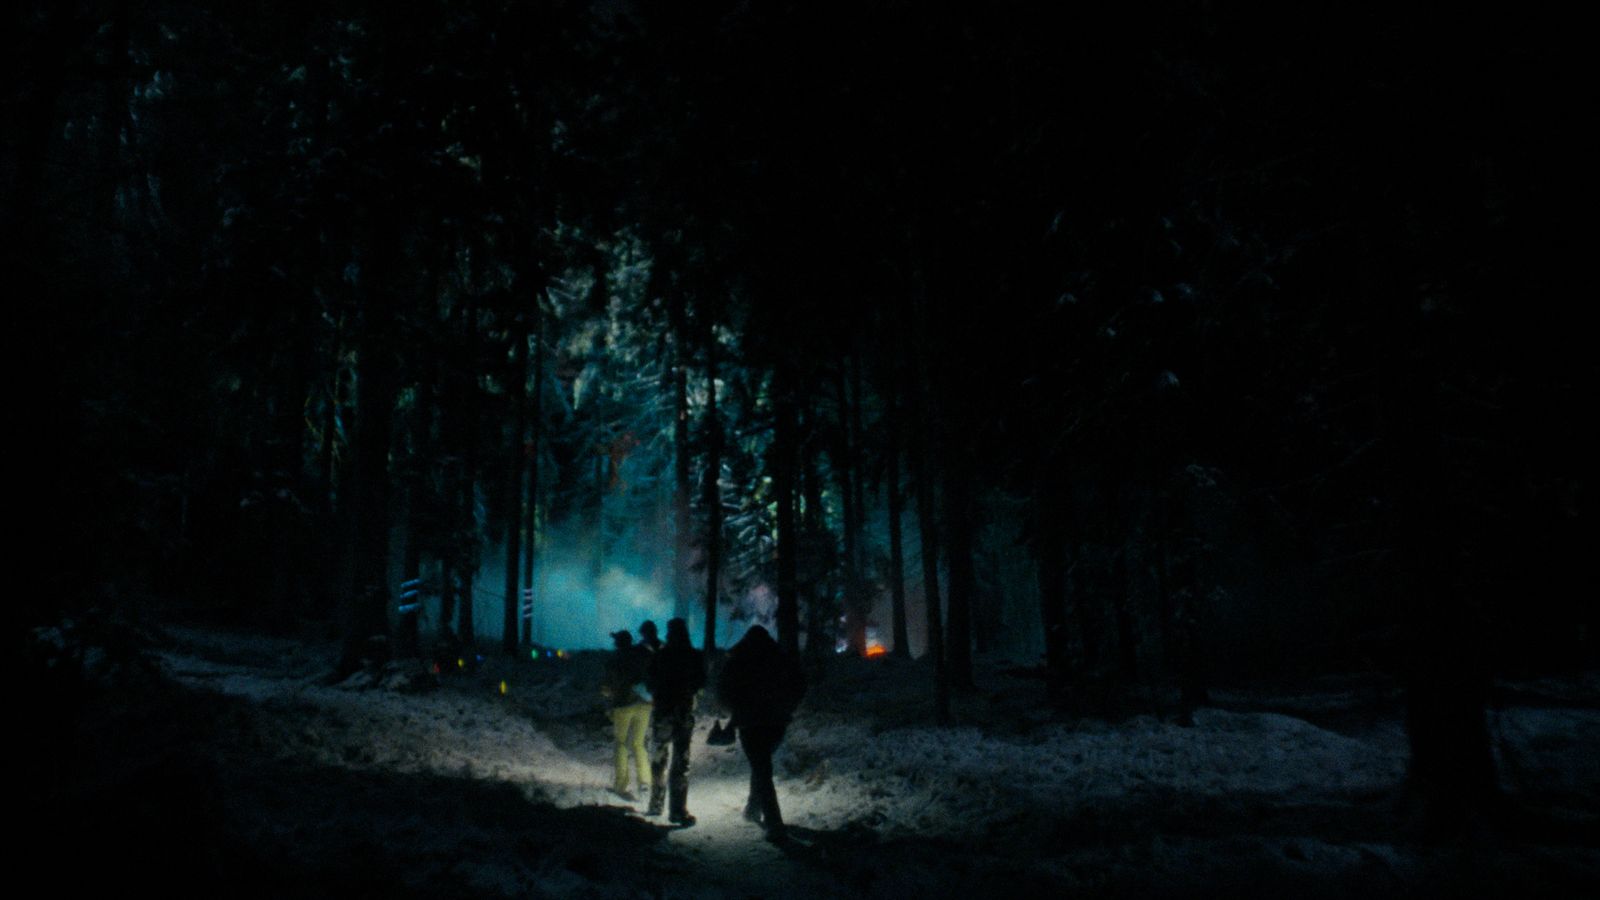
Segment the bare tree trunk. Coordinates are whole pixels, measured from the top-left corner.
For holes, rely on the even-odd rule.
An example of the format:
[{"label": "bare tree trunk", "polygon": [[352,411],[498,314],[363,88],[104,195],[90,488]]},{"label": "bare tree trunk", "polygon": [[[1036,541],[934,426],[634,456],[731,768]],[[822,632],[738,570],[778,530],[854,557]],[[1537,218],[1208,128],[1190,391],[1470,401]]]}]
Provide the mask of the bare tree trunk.
[{"label": "bare tree trunk", "polygon": [[[544,350],[543,339],[543,319],[541,301],[536,296],[533,310],[534,322],[533,403],[531,433],[526,449],[528,472],[525,518],[526,526],[526,546],[523,577],[523,582],[529,592],[534,590],[534,577],[538,551],[540,452],[543,429]],[[523,620],[522,642],[525,646],[532,643],[533,606],[530,602],[530,610]]]},{"label": "bare tree trunk", "polygon": [[836,373],[835,384],[838,403],[838,424],[840,437],[835,469],[842,506],[844,549],[844,578],[846,637],[849,652],[858,656],[864,655],[866,648],[866,623],[859,568],[859,535],[857,525],[857,493],[855,481],[859,480],[856,440],[853,425],[855,416],[851,408],[853,403],[846,386],[846,375],[842,369]]},{"label": "bare tree trunk", "polygon": [[862,422],[863,388],[862,366],[859,344],[857,340],[853,345],[850,360],[851,383],[850,436],[854,498],[852,506],[855,541],[850,556],[850,577],[854,586],[854,604],[861,631],[861,645],[864,653],[866,647],[866,624],[872,613],[873,594],[867,581],[864,540],[866,508],[865,504],[866,460]]},{"label": "bare tree trunk", "polygon": [[[403,552],[402,578],[407,582],[419,581],[421,576],[422,549],[420,535],[422,528],[420,509],[421,505],[422,479],[416,470],[417,463],[413,460],[412,469],[407,475],[405,492],[407,505],[405,548]],[[409,606],[416,600],[402,596],[401,611],[397,622],[395,640],[396,658],[415,658],[420,652],[419,618],[418,612]]]},{"label": "bare tree trunk", "polygon": [[1130,554],[1125,547],[1114,552],[1108,562],[1108,573],[1111,582],[1118,644],[1119,673],[1122,680],[1127,683],[1136,682],[1138,675],[1138,641],[1133,619],[1132,602],[1128,572]]},{"label": "bare tree trunk", "polygon": [[693,523],[690,516],[690,429],[690,389],[688,385],[688,356],[682,331],[678,329],[676,358],[673,375],[675,420],[672,427],[672,550],[672,616],[687,619],[690,612],[690,558],[693,554]]},{"label": "bare tree trunk", "polygon": [[379,285],[394,276],[388,269],[394,263],[397,237],[384,228],[376,233],[363,317],[359,362],[357,426],[353,456],[356,493],[353,513],[354,533],[354,572],[348,601],[350,605],[340,672],[351,672],[365,660],[383,663],[387,656],[389,589],[389,460],[396,375],[392,342],[393,318],[392,300]]},{"label": "bare tree trunk", "polygon": [[1068,681],[1069,665],[1066,622],[1066,571],[1064,555],[1065,549],[1056,498],[1042,487],[1037,490],[1034,498],[1035,538],[1034,550],[1037,564],[1040,611],[1044,637],[1046,666],[1051,690],[1060,691]]},{"label": "bare tree trunk", "polygon": [[1099,553],[1094,544],[1080,541],[1077,545],[1076,560],[1077,577],[1074,584],[1069,582],[1068,591],[1079,630],[1082,654],[1082,671],[1090,679],[1098,677],[1100,640],[1100,618],[1097,607],[1100,595],[1095,573],[1099,564]]},{"label": "bare tree trunk", "polygon": [[953,687],[968,688],[973,687],[971,610],[976,584],[973,561],[972,538],[973,507],[969,484],[970,474],[964,452],[958,449],[950,451],[951,463],[946,467],[944,492],[949,576],[949,619],[947,636],[949,679]]},{"label": "bare tree trunk", "polygon": [[[407,500],[406,544],[403,556],[403,579],[408,582],[420,582],[424,547],[423,532],[427,526],[424,515],[427,486],[426,468],[433,456],[432,417],[437,406],[436,398],[427,390],[436,380],[436,371],[430,371],[423,383],[418,385],[411,418],[410,458],[405,475],[405,493]],[[399,617],[396,636],[397,656],[412,659],[420,654],[421,589],[412,598],[404,598],[401,607],[406,610]]]},{"label": "bare tree trunk", "polygon": [[913,432],[909,446],[909,453],[917,495],[916,503],[922,556],[922,569],[928,633],[927,651],[932,657],[935,676],[935,708],[937,721],[947,723],[950,719],[950,686],[944,651],[944,636],[938,574],[938,528],[934,512],[933,480],[927,447],[929,430],[927,422],[929,415],[923,387],[926,383],[926,369],[920,351],[913,349],[918,377],[911,393],[913,400],[912,416]]},{"label": "bare tree trunk", "polygon": [[[778,601],[777,618],[778,638],[785,651],[799,657],[799,624],[797,582],[797,556],[799,548],[795,511],[796,442],[798,438],[793,393],[792,373],[786,360],[780,364],[774,379],[775,426],[771,461],[777,505],[777,587]],[[816,640],[813,634],[807,640]]]},{"label": "bare tree trunk", "polygon": [[706,417],[707,462],[703,486],[707,517],[705,541],[706,565],[704,650],[708,652],[716,649],[716,624],[718,607],[721,558],[722,504],[720,488],[720,471],[722,455],[723,430],[718,410],[716,381],[717,377],[716,345],[714,334],[707,333],[707,348],[708,403]]},{"label": "bare tree trunk", "polygon": [[908,660],[911,656],[907,624],[902,533],[903,498],[901,492],[899,460],[899,435],[898,380],[895,376],[897,361],[891,361],[887,419],[887,479],[890,552],[890,583],[893,623],[893,651],[895,656]]},{"label": "bare tree trunk", "polygon": [[505,497],[509,507],[506,519],[505,580],[502,632],[502,648],[509,656],[518,650],[520,608],[519,577],[521,550],[520,540],[523,523],[523,468],[521,460],[525,450],[528,338],[528,325],[525,316],[516,316],[511,328],[514,360],[508,386],[513,395],[514,416],[509,450],[508,481]]},{"label": "bare tree trunk", "polygon": [[[470,362],[464,376],[466,392],[462,400],[462,410],[466,435],[462,464],[462,478],[458,503],[460,550],[458,574],[459,584],[457,638],[462,645],[470,647],[475,644],[475,578],[479,560],[476,514],[476,477],[478,465],[478,372]],[[465,331],[464,335],[468,359],[477,359],[477,306],[470,296],[464,308]]]},{"label": "bare tree trunk", "polygon": [[826,528],[821,497],[823,480],[817,466],[821,452],[816,439],[814,413],[808,410],[801,429],[812,439],[802,441],[800,447],[799,475],[804,509],[800,525],[804,569],[801,577],[802,595],[806,600],[807,655],[816,666],[821,666],[835,650],[837,617],[833,602],[832,578],[835,567],[832,536]]},{"label": "bare tree trunk", "polygon": [[1132,582],[1129,571],[1134,564],[1133,544],[1136,540],[1136,517],[1130,495],[1128,471],[1119,465],[1112,468],[1113,487],[1110,494],[1105,525],[1105,542],[1109,552],[1104,572],[1113,613],[1117,644],[1119,678],[1130,685],[1138,680],[1138,640],[1133,613]]}]

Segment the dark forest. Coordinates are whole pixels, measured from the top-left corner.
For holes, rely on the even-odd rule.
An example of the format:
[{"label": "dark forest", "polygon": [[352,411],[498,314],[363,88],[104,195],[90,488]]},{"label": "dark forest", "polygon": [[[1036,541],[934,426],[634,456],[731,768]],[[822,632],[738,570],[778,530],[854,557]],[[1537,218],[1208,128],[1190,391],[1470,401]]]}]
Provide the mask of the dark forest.
[{"label": "dark forest", "polygon": [[[1400,5],[1011,4],[955,11],[908,3],[429,0],[414,4],[23,2],[9,18],[1,161],[6,275],[18,324],[19,591],[8,606],[29,853],[110,860],[105,871],[52,872],[67,887],[116,883],[251,896],[894,896],[1076,891],[1090,896],[1588,894],[1600,884],[1600,647],[1584,559],[1595,364],[1577,270],[1588,170],[1574,24],[1519,11],[1447,12]],[[702,743],[719,710],[708,689],[696,721],[696,829],[666,828],[604,793],[612,741],[597,689],[616,632],[680,617],[717,678],[726,650],[759,623],[804,667],[809,688],[777,764],[794,840],[769,848],[739,819],[741,757]],[[1131,774],[1156,745],[1199,768]]]}]

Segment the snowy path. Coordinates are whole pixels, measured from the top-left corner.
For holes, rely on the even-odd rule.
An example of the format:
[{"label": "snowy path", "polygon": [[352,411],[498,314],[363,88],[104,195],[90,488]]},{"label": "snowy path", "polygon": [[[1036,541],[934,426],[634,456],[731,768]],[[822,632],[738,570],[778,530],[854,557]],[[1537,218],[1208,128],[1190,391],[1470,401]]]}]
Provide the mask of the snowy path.
[{"label": "snowy path", "polygon": [[[184,631],[163,659],[164,671],[181,684],[235,699],[221,761],[236,783],[233,827],[288,856],[310,854],[326,872],[374,855],[399,887],[431,894],[571,896],[909,896],[985,892],[989,888],[1202,894],[1249,871],[1246,895],[1315,881],[1331,891],[1401,892],[1436,877],[1437,860],[1398,839],[1392,803],[1404,769],[1404,739],[1396,721],[1374,721],[1352,737],[1277,712],[1202,710],[1190,729],[1144,715],[1115,724],[1050,722],[1029,709],[1026,690],[995,680],[962,701],[960,728],[934,728],[908,721],[926,686],[911,664],[843,666],[809,697],[778,758],[780,799],[799,841],[775,848],[741,817],[748,773],[738,751],[704,744],[712,716],[699,717],[689,805],[700,821],[691,829],[670,828],[611,795],[608,727],[592,692],[602,657],[596,654],[542,667],[486,661],[484,670],[452,676],[438,689],[410,693],[360,676],[335,687],[318,681],[328,648]],[[1517,719],[1529,742],[1550,742],[1549,728],[1600,735],[1600,715],[1575,709],[1564,720]],[[1578,872],[1600,871],[1591,851],[1576,857]]]}]

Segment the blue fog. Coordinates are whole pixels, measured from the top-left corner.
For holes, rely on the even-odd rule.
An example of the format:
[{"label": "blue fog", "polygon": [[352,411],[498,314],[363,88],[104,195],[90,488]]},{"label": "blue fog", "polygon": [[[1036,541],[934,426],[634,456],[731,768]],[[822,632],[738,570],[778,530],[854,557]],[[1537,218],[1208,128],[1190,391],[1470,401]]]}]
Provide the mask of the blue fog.
[{"label": "blue fog", "polygon": [[[626,629],[637,634],[638,626],[647,619],[655,622],[663,635],[674,608],[665,561],[645,558],[615,558],[602,564],[597,575],[593,556],[550,549],[540,559],[534,576],[535,598],[532,619],[532,639],[537,643],[568,650],[611,648],[610,633]],[[484,555],[475,579],[473,614],[475,636],[479,643],[492,643],[501,639],[504,602],[505,566],[502,548],[491,548]],[[732,620],[733,607],[725,603],[718,613],[717,644],[725,648],[744,633],[751,622]],[[701,590],[696,588],[686,616],[694,646],[704,646],[704,613]],[[436,590],[424,596],[422,628],[426,634],[438,630],[439,599]]]}]

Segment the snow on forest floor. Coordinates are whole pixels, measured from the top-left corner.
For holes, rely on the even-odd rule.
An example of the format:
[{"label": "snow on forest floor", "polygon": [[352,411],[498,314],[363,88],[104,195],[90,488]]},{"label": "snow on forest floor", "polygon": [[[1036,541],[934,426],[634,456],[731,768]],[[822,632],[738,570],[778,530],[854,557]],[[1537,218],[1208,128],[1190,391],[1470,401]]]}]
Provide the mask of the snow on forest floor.
[{"label": "snow on forest floor", "polygon": [[[898,659],[836,660],[809,694],[777,758],[779,799],[797,840],[778,848],[741,818],[748,773],[738,749],[706,746],[714,705],[702,710],[693,747],[690,800],[698,825],[673,829],[610,793],[610,728],[598,702],[601,652],[538,662],[497,657],[440,679],[400,668],[326,684],[333,645],[173,628],[159,658],[162,674],[182,688],[160,702],[178,713],[120,716],[96,798],[138,775],[159,785],[126,801],[204,848],[185,880],[260,896],[944,896],[1021,890],[1126,896],[1418,894],[1585,894],[1600,886],[1600,854],[1593,842],[1600,801],[1600,683],[1568,680],[1522,686],[1517,705],[1493,710],[1491,726],[1507,791],[1558,813],[1563,827],[1513,839],[1480,831],[1452,844],[1424,844],[1399,799],[1407,752],[1396,690],[1369,678],[1287,688],[1219,690],[1188,728],[1153,713],[1073,720],[1040,706],[1041,684],[980,665],[977,691],[957,695],[954,727],[933,727],[927,669]],[[1123,698],[1124,709],[1159,708],[1147,698]]]}]

